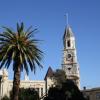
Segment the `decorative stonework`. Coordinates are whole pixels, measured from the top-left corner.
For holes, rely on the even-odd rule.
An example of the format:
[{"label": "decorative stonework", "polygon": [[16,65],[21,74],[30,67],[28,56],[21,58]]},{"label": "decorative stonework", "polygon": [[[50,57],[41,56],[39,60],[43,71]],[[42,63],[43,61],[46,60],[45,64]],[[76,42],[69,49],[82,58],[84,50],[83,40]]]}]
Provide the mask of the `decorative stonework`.
[{"label": "decorative stonework", "polygon": [[64,49],[63,52],[63,59],[62,68],[66,73],[68,79],[72,79],[77,85],[79,88],[80,86],[80,78],[79,71],[79,67],[77,59],[76,50],[75,42],[75,38],[72,31],[70,27],[67,27],[65,30],[65,32],[63,38]]}]

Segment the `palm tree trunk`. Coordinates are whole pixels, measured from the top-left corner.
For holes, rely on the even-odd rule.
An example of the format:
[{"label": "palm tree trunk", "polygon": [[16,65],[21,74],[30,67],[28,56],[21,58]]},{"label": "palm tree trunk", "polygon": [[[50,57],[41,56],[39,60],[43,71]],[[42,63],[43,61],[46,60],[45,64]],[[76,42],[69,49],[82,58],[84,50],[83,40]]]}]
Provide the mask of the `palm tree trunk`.
[{"label": "palm tree trunk", "polygon": [[12,100],[18,100],[19,89],[20,81],[20,66],[19,66],[14,70],[14,74],[13,85],[13,91]]}]

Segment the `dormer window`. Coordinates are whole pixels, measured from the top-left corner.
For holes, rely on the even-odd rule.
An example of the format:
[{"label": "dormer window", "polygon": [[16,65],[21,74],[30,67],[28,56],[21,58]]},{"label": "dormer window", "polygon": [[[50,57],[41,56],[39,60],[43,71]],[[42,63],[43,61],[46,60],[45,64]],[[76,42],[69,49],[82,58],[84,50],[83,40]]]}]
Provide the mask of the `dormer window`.
[{"label": "dormer window", "polygon": [[67,46],[70,47],[71,46],[70,41],[69,39],[67,42]]}]

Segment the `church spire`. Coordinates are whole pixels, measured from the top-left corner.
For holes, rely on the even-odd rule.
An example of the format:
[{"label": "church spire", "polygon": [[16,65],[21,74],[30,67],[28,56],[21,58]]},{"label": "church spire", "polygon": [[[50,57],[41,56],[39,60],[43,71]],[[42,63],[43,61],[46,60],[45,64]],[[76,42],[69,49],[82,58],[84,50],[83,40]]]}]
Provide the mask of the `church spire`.
[{"label": "church spire", "polygon": [[65,29],[64,35],[63,36],[63,40],[64,48],[68,47],[72,47],[70,46],[71,44],[71,38],[75,38],[74,37],[72,30],[70,26],[67,26]]},{"label": "church spire", "polygon": [[64,40],[67,36],[69,38],[74,36],[71,28],[69,24],[69,22],[68,13],[65,14],[66,21],[66,25],[64,34],[63,38]]},{"label": "church spire", "polygon": [[65,30],[64,34],[63,39],[67,38],[74,37],[71,27],[68,25],[65,29]]},{"label": "church spire", "polygon": [[70,26],[67,26],[65,29],[64,35],[63,38],[64,47],[63,54],[63,59],[62,68],[65,72],[68,80],[69,79],[70,79],[74,81],[78,87],[80,86],[80,82],[79,67],[77,59],[77,56],[75,42],[75,38],[73,34],[72,30]]}]

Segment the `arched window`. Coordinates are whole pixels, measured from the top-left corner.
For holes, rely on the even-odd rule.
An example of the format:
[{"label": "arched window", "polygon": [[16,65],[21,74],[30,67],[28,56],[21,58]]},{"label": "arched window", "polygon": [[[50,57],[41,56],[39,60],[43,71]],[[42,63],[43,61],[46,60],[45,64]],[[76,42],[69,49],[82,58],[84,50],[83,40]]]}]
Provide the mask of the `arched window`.
[{"label": "arched window", "polygon": [[70,41],[69,39],[67,42],[67,46],[70,47],[71,46]]}]

